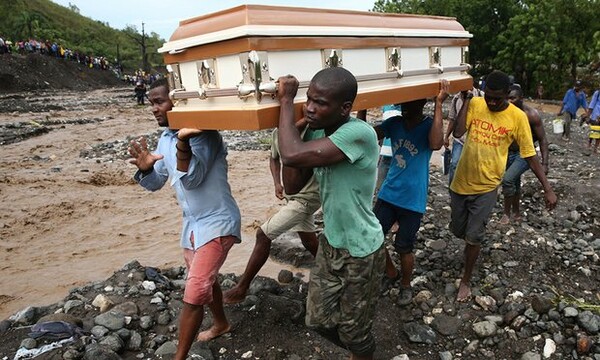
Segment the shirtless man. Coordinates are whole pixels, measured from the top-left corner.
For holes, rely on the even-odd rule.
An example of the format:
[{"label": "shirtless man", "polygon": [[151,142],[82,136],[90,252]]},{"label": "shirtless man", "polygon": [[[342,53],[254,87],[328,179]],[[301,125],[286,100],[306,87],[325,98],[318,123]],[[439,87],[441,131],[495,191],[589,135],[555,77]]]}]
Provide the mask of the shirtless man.
[{"label": "shirtless man", "polygon": [[[529,163],[519,155],[519,146],[515,141],[510,145],[505,174],[502,180],[502,189],[504,197],[504,214],[500,220],[500,224],[507,224],[511,222],[511,217],[516,221],[520,221],[521,217],[520,210],[520,191],[521,175],[529,169]],[[548,174],[548,158],[549,152],[548,147],[548,143],[542,121],[538,111],[523,103],[523,92],[520,86],[516,85],[511,85],[508,100],[520,109],[524,111],[527,116],[531,130],[534,143],[538,140],[541,153],[541,163],[545,174]]]}]

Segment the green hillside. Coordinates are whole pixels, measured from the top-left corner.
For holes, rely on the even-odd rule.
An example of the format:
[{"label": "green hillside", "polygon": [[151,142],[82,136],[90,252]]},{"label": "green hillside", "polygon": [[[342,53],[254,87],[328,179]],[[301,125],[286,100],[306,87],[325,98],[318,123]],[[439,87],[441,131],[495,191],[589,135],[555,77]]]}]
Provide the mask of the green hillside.
[{"label": "green hillside", "polygon": [[132,26],[122,30],[113,29],[105,23],[80,15],[76,7],[70,8],[64,7],[47,0],[0,0],[0,13],[2,17],[0,24],[0,36],[14,42],[31,38],[42,41],[47,39],[59,43],[64,47],[90,55],[97,56],[105,56],[112,64],[116,63],[117,59],[121,62],[125,73],[131,73],[136,70],[143,67],[142,48],[141,43],[146,43],[148,70],[159,67],[163,64],[161,55],[156,53],[157,48],[161,46],[164,41],[156,33],[146,34],[143,38],[140,30]]}]

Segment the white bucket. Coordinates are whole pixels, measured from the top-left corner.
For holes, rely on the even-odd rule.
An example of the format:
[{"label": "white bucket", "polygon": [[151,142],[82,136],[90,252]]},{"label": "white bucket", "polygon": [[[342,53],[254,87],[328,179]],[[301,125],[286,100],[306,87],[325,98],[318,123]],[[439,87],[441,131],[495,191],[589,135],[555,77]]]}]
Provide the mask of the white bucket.
[{"label": "white bucket", "polygon": [[564,121],[561,119],[557,119],[553,120],[553,132],[556,134],[562,134],[564,131]]}]

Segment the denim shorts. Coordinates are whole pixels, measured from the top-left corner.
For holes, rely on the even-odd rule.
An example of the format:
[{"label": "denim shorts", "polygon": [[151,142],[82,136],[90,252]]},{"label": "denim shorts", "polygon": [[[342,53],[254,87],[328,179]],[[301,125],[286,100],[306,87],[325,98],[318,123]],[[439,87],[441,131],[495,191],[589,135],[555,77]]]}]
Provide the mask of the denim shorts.
[{"label": "denim shorts", "polygon": [[417,212],[402,208],[380,199],[378,199],[374,207],[374,212],[380,223],[383,229],[384,234],[386,234],[396,221],[398,224],[398,231],[396,234],[394,242],[394,246],[397,252],[401,254],[406,253],[410,253],[413,251],[417,233],[419,229],[423,215],[422,213]]},{"label": "denim shorts", "polygon": [[521,157],[519,152],[510,151],[508,156],[507,165],[505,173],[502,180],[502,188],[504,196],[513,196],[520,193],[521,183],[521,176],[529,169],[529,165],[527,161]]}]

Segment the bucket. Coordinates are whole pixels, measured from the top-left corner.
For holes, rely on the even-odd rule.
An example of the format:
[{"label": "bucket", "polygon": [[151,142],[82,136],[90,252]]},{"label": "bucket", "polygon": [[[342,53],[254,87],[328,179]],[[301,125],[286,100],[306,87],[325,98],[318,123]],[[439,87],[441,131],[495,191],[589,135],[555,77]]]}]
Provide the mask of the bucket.
[{"label": "bucket", "polygon": [[553,132],[556,134],[562,134],[564,131],[564,121],[561,119],[557,119],[553,120]]}]

